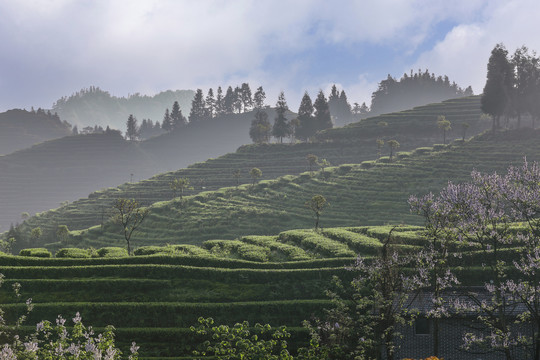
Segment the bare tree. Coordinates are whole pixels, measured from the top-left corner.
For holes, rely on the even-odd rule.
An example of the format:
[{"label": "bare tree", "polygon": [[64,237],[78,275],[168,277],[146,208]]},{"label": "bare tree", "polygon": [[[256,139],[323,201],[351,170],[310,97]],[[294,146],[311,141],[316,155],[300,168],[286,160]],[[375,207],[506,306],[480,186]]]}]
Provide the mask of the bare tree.
[{"label": "bare tree", "polygon": [[141,207],[140,203],[134,199],[119,198],[115,202],[113,207],[117,212],[115,218],[116,222],[122,225],[124,235],[127,245],[128,254],[131,255],[131,249],[130,242],[133,232],[138,228],[149,213],[149,209]]}]

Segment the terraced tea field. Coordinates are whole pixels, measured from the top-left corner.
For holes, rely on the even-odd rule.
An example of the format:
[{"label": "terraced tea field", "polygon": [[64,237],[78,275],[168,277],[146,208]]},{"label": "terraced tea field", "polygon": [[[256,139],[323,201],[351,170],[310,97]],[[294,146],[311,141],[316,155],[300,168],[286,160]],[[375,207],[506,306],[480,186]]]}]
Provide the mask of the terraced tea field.
[{"label": "terraced tea field", "polygon": [[[66,224],[72,230],[80,230],[105,222],[110,218],[112,203],[117,197],[134,198],[147,205],[160,201],[170,200],[173,194],[168,184],[175,178],[183,177],[189,179],[194,189],[185,192],[190,195],[226,187],[234,187],[237,183],[244,184],[250,182],[249,170],[254,167],[261,168],[264,179],[272,179],[289,174],[297,175],[309,169],[306,155],[311,153],[317,155],[319,159],[326,158],[332,165],[358,164],[364,161],[376,159],[378,151],[374,140],[379,136],[399,139],[401,146],[400,151],[411,150],[418,146],[430,145],[439,140],[440,135],[434,124],[438,115],[445,114],[448,118],[466,120],[471,124],[471,132],[478,131],[490,125],[480,122],[479,97],[450,100],[439,104],[434,104],[395,114],[366,119],[347,130],[333,129],[321,134],[321,142],[314,143],[251,145],[240,147],[237,152],[192,165],[185,169],[158,175],[148,180],[97,191],[84,198],[58,209],[42,213],[26,221],[22,228],[28,235],[31,229],[39,226],[43,230],[42,243],[53,243],[57,241],[55,232],[58,225]],[[417,129],[417,134],[406,133],[399,135],[393,129],[403,126],[412,126]],[[303,210],[299,213],[305,218],[301,222],[296,221],[293,227],[307,227],[309,215]],[[272,227],[267,233],[282,231],[285,227]],[[382,118],[387,119],[389,125],[385,127],[378,125]],[[232,172],[236,169],[241,170],[239,179],[234,178]],[[357,133],[354,138],[344,136],[352,131]],[[252,233],[247,228],[247,232],[238,232],[239,235]],[[383,155],[388,154],[388,149],[383,148]],[[384,132],[372,133],[374,128]],[[327,136],[332,137],[332,141],[328,141]],[[339,225],[348,225],[342,221]],[[179,243],[176,239],[170,243]],[[29,242],[20,246],[28,246]],[[423,131],[418,131],[420,125]],[[339,140],[343,134],[343,141]]]},{"label": "terraced tea field", "polygon": [[[367,227],[355,229],[329,229],[319,235],[310,230],[289,231],[278,235],[265,237],[247,236],[235,242],[208,241],[200,247],[140,248],[138,253],[151,253],[155,254],[116,258],[38,258],[15,256],[0,256],[2,271],[9,281],[0,289],[0,301],[9,321],[24,309],[11,294],[10,285],[16,281],[22,284],[22,298],[32,297],[36,307],[27,320],[28,327],[44,319],[54,320],[59,313],[69,319],[79,310],[85,323],[99,328],[111,324],[115,325],[119,344],[126,350],[133,340],[140,344],[143,358],[160,359],[190,355],[197,340],[189,331],[189,326],[195,325],[199,316],[213,317],[217,322],[231,324],[245,320],[276,325],[288,325],[293,335],[290,346],[294,349],[300,341],[305,345],[307,334],[301,327],[301,322],[321,313],[330,304],[323,291],[329,287],[333,274],[350,279],[350,274],[343,266],[353,263],[356,252],[360,250],[368,254],[374,254],[380,246],[379,240],[368,234],[384,235],[384,229],[373,230]],[[417,228],[402,228],[400,234],[416,237]]]},{"label": "terraced tea field", "polygon": [[[421,219],[409,213],[407,199],[412,194],[421,195],[430,191],[437,192],[450,180],[456,182],[467,181],[473,168],[485,172],[504,172],[510,164],[520,165],[525,155],[531,161],[540,159],[540,131],[521,130],[500,133],[495,136],[488,134],[462,144],[418,149],[411,153],[400,153],[397,161],[388,164],[387,159],[355,165],[343,165],[315,173],[311,176],[309,172],[296,176],[285,176],[275,180],[263,181],[256,185],[241,185],[238,189],[231,187],[167,201],[155,203],[151,206],[149,215],[132,239],[135,246],[174,244],[198,244],[211,239],[235,239],[249,234],[266,235],[289,229],[314,227],[314,216],[304,204],[315,194],[321,194],[327,198],[330,204],[324,211],[321,218],[321,227],[376,225],[388,223],[421,224]],[[73,232],[73,245],[80,247],[123,246],[125,242],[117,225],[107,222],[104,227],[97,226],[87,230]]]}]

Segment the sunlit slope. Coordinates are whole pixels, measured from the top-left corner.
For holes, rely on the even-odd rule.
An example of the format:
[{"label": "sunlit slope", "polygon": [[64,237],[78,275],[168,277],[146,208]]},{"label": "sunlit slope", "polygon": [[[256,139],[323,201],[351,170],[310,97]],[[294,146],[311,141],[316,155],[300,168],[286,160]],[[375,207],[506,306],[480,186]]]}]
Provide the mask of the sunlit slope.
[{"label": "sunlit slope", "polygon": [[[357,252],[367,256],[376,255],[382,245],[380,241],[388,236],[389,227],[360,227],[343,229],[327,229],[319,234],[307,229],[290,231],[265,237],[247,236],[235,242],[225,241],[209,241],[200,247],[164,248],[145,248],[141,252],[157,255],[116,258],[94,258],[84,259],[62,258],[46,259],[0,255],[0,263],[7,282],[0,290],[0,300],[9,322],[24,308],[10,292],[12,282],[22,283],[22,299],[32,297],[35,308],[25,323],[29,326],[45,319],[54,321],[59,313],[69,319],[78,311],[86,323],[100,328],[110,324],[115,326],[119,344],[126,350],[133,340],[141,346],[141,356],[146,357],[190,355],[196,340],[188,329],[195,324],[199,316],[212,317],[220,323],[232,324],[246,320],[253,324],[257,322],[288,326],[292,331],[291,349],[300,341],[307,345],[307,331],[300,329],[302,321],[321,314],[330,304],[325,292],[331,285],[332,275],[338,275],[345,279],[353,276],[344,267],[353,263]],[[422,244],[419,227],[400,227],[394,233],[394,242]],[[415,246],[398,245],[406,250]]]},{"label": "sunlit slope", "polygon": [[[460,145],[420,148],[411,153],[402,153],[399,160],[390,164],[383,158],[379,163],[365,162],[360,165],[344,165],[327,170],[324,175],[321,170],[311,176],[309,172],[296,176],[285,176],[273,181],[263,181],[255,186],[243,185],[238,189],[231,187],[174,200],[155,203],[151,206],[149,215],[133,238],[135,246],[154,244],[198,244],[207,239],[233,239],[248,234],[265,235],[296,228],[308,228],[314,225],[314,215],[304,204],[315,194],[321,194],[327,198],[330,204],[324,211],[321,220],[322,227],[373,225],[391,223],[419,224],[421,219],[409,213],[407,199],[412,194],[423,194],[429,191],[438,192],[449,180],[457,182],[468,180],[472,169],[489,172],[504,171],[511,164],[520,164],[525,156],[530,160],[540,160],[540,131],[523,130],[499,133],[494,136],[487,134]],[[109,222],[102,228],[98,226],[77,234],[73,245],[80,246],[104,246],[108,244],[121,244],[125,242],[119,232],[118,225]]]},{"label": "sunlit slope", "polygon": [[[198,246],[139,247],[135,256],[111,258],[37,258],[0,255],[0,264],[7,283],[0,288],[0,300],[9,324],[25,309],[21,302],[30,296],[36,306],[27,320],[27,331],[33,330],[32,325],[44,319],[52,321],[60,314],[69,320],[77,311],[81,314],[85,323],[100,328],[110,324],[115,325],[118,343],[126,351],[134,340],[140,345],[143,358],[173,357],[190,355],[194,344],[202,342],[189,331],[199,316],[212,317],[219,323],[232,324],[246,320],[252,323],[269,323],[274,326],[286,325],[293,335],[289,343],[293,351],[299,344],[308,345],[307,331],[300,328],[302,321],[323,314],[323,309],[332,306],[324,291],[332,288],[331,279],[335,274],[345,281],[352,279],[355,274],[345,268],[354,263],[357,253],[369,259],[379,254],[392,229],[391,246],[405,253],[416,253],[425,243],[422,226],[362,226],[342,228],[326,228],[319,232],[308,229],[291,230],[267,236],[248,235],[237,240],[210,240]],[[454,270],[465,280],[465,285],[482,284],[490,275],[479,266],[483,255],[475,245],[459,247],[460,257],[449,256],[450,266],[460,266]],[[510,246],[500,251],[511,261],[519,256],[519,249]],[[11,284],[18,281],[22,287],[22,297],[16,298],[11,292]]]},{"label": "sunlit slope", "polygon": [[[158,175],[148,180],[99,191],[64,207],[43,213],[26,221],[26,231],[38,226],[44,231],[43,239],[50,243],[56,241],[54,233],[57,225],[65,224],[72,230],[87,228],[107,220],[114,200],[119,197],[134,198],[146,205],[159,201],[171,200],[173,194],[168,184],[175,178],[184,177],[189,179],[193,188],[185,193],[192,194],[237,185],[232,173],[234,169],[241,169],[241,174],[238,180],[240,184],[250,183],[249,170],[254,167],[260,168],[263,174],[262,179],[271,179],[288,174],[296,175],[309,170],[306,154],[316,154],[320,159],[325,158],[333,165],[356,163],[377,158],[378,149],[375,141],[378,137],[385,139],[398,139],[401,145],[400,151],[408,150],[442,141],[442,135],[436,125],[437,115],[445,114],[455,122],[466,121],[471,125],[467,136],[490,125],[480,121],[479,97],[471,97],[447,101],[439,104],[434,104],[399,113],[364,120],[347,130],[333,129],[320,136],[333,136],[332,141],[323,140],[313,143],[256,145],[243,146],[238,151],[175,171]],[[149,145],[156,146],[158,142],[156,138],[143,147],[148,153],[157,154]],[[399,126],[413,129],[402,134],[397,133],[394,128]],[[388,126],[378,125],[382,119],[388,120],[391,116],[393,121],[387,121]],[[383,155],[388,155],[389,149],[386,145],[380,150]],[[357,131],[354,137],[349,136],[350,131]],[[173,144],[172,139],[165,139],[167,144]],[[446,137],[451,138],[451,134]]]}]

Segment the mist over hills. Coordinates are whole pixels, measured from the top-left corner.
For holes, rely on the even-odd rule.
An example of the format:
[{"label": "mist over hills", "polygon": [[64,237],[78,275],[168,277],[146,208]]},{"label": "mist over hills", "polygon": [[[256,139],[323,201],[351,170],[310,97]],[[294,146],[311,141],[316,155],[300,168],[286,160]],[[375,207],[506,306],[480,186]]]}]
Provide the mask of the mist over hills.
[{"label": "mist over hills", "polygon": [[68,97],[62,97],[53,104],[53,111],[57,112],[61,119],[78,126],[92,126],[96,125],[104,127],[109,126],[116,129],[124,129],[126,121],[131,113],[140,120],[149,119],[156,121],[162,121],[166,107],[170,109],[174,101],[178,101],[183,113],[188,115],[191,108],[191,102],[195,94],[194,90],[169,90],[161,92],[153,96],[143,95],[137,93],[124,97],[114,96],[98,87],[93,86],[75,93]]},{"label": "mist over hills", "polygon": [[[192,123],[172,132],[141,142],[131,142],[124,139],[118,131],[65,137],[49,141],[0,157],[0,196],[3,205],[0,210],[0,221],[1,231],[5,231],[10,224],[20,221],[22,212],[35,213],[58,207],[63,201],[73,201],[87,196],[92,192],[105,187],[115,186],[132,180],[136,181],[144,179],[156,174],[185,167],[190,164],[236,150],[238,146],[250,142],[248,132],[253,113],[244,113],[211,119],[201,123]],[[268,109],[269,116],[274,116],[273,110]]]},{"label": "mist over hills", "polygon": [[63,137],[71,134],[71,128],[70,124],[61,121],[59,117],[53,114],[44,111],[40,109],[37,111],[29,111],[18,109],[13,109],[0,114],[0,155],[8,154],[18,150],[24,149],[38,143],[52,139]]},{"label": "mist over hills", "polygon": [[[59,224],[67,224],[71,230],[82,229],[98,224],[103,221],[102,215],[105,208],[107,214],[105,220],[109,218],[113,200],[119,197],[135,198],[145,205],[149,205],[157,201],[170,200],[172,195],[169,184],[173,179],[181,177],[188,178],[194,187],[188,194],[196,194],[203,191],[215,190],[227,186],[236,186],[236,181],[232,174],[235,169],[240,169],[239,184],[252,182],[248,173],[252,167],[259,167],[263,173],[262,179],[270,179],[289,174],[299,174],[310,169],[305,157],[309,154],[315,154],[321,159],[326,158],[333,165],[348,164],[377,159],[379,151],[382,155],[387,155],[389,150],[387,145],[378,150],[376,139],[388,140],[395,139],[401,143],[400,151],[411,150],[420,146],[428,146],[442,141],[442,134],[436,124],[438,116],[443,115],[455,124],[455,130],[451,131],[447,138],[461,138],[463,134],[459,124],[466,121],[470,126],[467,137],[489,128],[490,122],[481,120],[480,100],[478,96],[455,99],[398,113],[369,118],[348,127],[331,129],[319,134],[318,141],[308,143],[251,145],[243,146],[235,152],[192,165],[187,168],[157,175],[147,180],[98,191],[73,203],[26,220],[25,225],[26,230],[39,226],[48,242],[54,242],[55,227]],[[185,132],[176,136],[172,133],[140,143],[140,148],[145,150],[145,154],[155,156],[171,153],[180,142],[192,144],[188,136],[207,127],[203,121],[192,133]],[[226,120],[211,127],[219,131],[218,141],[235,140],[242,141],[241,136],[247,136],[247,125],[241,125],[241,118],[233,117],[244,130],[236,134],[227,131]],[[204,152],[206,143],[192,145]],[[184,147],[187,155],[191,156],[193,149]],[[401,129],[407,127],[411,129],[400,134]],[[181,158],[182,151],[172,152]],[[386,126],[379,126],[380,121],[386,121]],[[247,123],[251,118],[247,115]]]}]

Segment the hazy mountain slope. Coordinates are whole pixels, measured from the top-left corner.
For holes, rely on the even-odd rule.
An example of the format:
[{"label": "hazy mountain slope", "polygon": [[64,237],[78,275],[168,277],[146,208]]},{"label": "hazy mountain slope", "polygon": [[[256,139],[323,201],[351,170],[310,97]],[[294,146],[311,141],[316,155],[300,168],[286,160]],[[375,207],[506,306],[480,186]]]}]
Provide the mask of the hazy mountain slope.
[{"label": "hazy mountain slope", "polygon": [[[471,125],[471,130],[477,131],[490,126],[480,122],[479,98],[475,97],[437,104],[396,114],[394,122],[383,128],[386,132],[379,132],[379,118],[372,118],[362,121],[351,131],[356,131],[355,136],[348,136],[349,132],[336,129],[327,132],[336,133],[332,140],[312,143],[252,145],[241,147],[237,152],[226,155],[176,171],[155,176],[149,180],[96,192],[88,198],[83,198],[69,205],[27,220],[26,230],[40,226],[50,241],[55,241],[55,224],[67,224],[71,230],[86,228],[106,220],[114,200],[119,197],[135,198],[147,205],[157,201],[169,200],[172,195],[169,184],[173,178],[187,177],[195,188],[187,193],[192,194],[207,190],[215,190],[225,186],[235,186],[236,180],[232,175],[232,170],[241,169],[239,183],[250,183],[249,170],[255,166],[263,171],[263,179],[269,179],[288,174],[298,174],[309,169],[306,155],[312,153],[321,158],[326,158],[334,165],[360,162],[377,158],[378,151],[375,140],[380,137],[385,139],[396,138],[401,144],[400,151],[410,150],[420,146],[426,146],[442,140],[442,134],[431,126],[436,120],[438,114],[445,114],[454,121],[467,120]],[[148,156],[156,156],[156,163],[160,163],[159,157],[172,157],[171,161],[182,158],[187,153],[170,150],[159,152],[158,148],[189,143],[189,132],[176,134],[172,134],[150,140],[141,144]],[[218,145],[237,136],[247,136],[247,132],[234,133],[224,125],[213,140]],[[201,142],[186,149],[189,154],[198,146],[205,155],[210,148],[206,142]],[[410,127],[414,129],[399,136],[393,129],[398,125],[405,128]],[[381,151],[383,155],[388,155],[389,150],[386,145]],[[424,131],[427,127],[432,131]],[[340,141],[340,133],[344,140]],[[373,128],[378,131],[373,134]]]},{"label": "hazy mountain slope", "polygon": [[73,201],[101,188],[115,186],[130,181],[132,173],[134,181],[142,180],[158,173],[185,167],[190,164],[233,151],[239,146],[249,142],[248,132],[253,113],[247,113],[213,119],[201,124],[190,124],[176,131],[139,143],[131,143],[125,140],[116,132],[105,134],[80,135],[49,141],[26,150],[0,157],[0,200],[3,205],[0,209],[0,225],[5,232],[10,224],[20,221],[21,212],[28,212],[32,214],[58,207],[62,201]]},{"label": "hazy mountain slope", "polygon": [[[149,215],[134,239],[134,244],[197,243],[209,239],[220,238],[231,239],[248,234],[264,235],[295,228],[305,228],[313,225],[313,215],[304,205],[314,194],[323,194],[331,204],[324,212],[321,221],[322,227],[371,225],[403,222],[413,224],[421,222],[421,218],[409,214],[407,202],[409,195],[437,191],[449,181],[463,181],[468,179],[471,171],[476,168],[481,171],[503,171],[511,164],[521,164],[524,155],[529,161],[540,160],[540,132],[524,129],[499,134],[494,138],[490,133],[464,144],[448,147],[439,147],[437,152],[430,148],[420,148],[412,154],[400,154],[401,160],[391,164],[383,162],[376,164],[369,162],[356,166],[342,166],[335,168],[325,176],[319,172],[313,177],[306,173],[298,177],[287,176],[274,181],[265,181],[254,187],[243,185],[240,189],[228,188],[192,196],[181,201],[177,198],[173,200],[154,204]],[[125,242],[119,233],[117,225],[109,224],[103,229],[97,227],[81,234],[75,242],[78,246],[120,244]]]},{"label": "hazy mountain slope", "polygon": [[191,90],[185,90],[167,91],[159,93],[153,96],[143,96],[139,94],[131,95],[127,97],[120,97],[112,96],[107,92],[95,87],[91,87],[88,89],[84,89],[68,97],[64,97],[56,101],[53,107],[53,111],[56,111],[62,119],[79,126],[89,126],[100,125],[105,128],[107,125],[117,129],[125,129],[125,124],[130,114],[133,114],[140,122],[144,119],[150,119],[154,121],[162,122],[166,107],[171,109],[174,101],[178,101],[184,116],[189,115],[191,105],[195,92]]},{"label": "hazy mountain slope", "polygon": [[35,144],[48,140],[62,137],[71,134],[71,127],[53,115],[48,115],[44,112],[36,113],[18,109],[13,109],[0,114],[0,155],[6,154],[29,147]]}]

